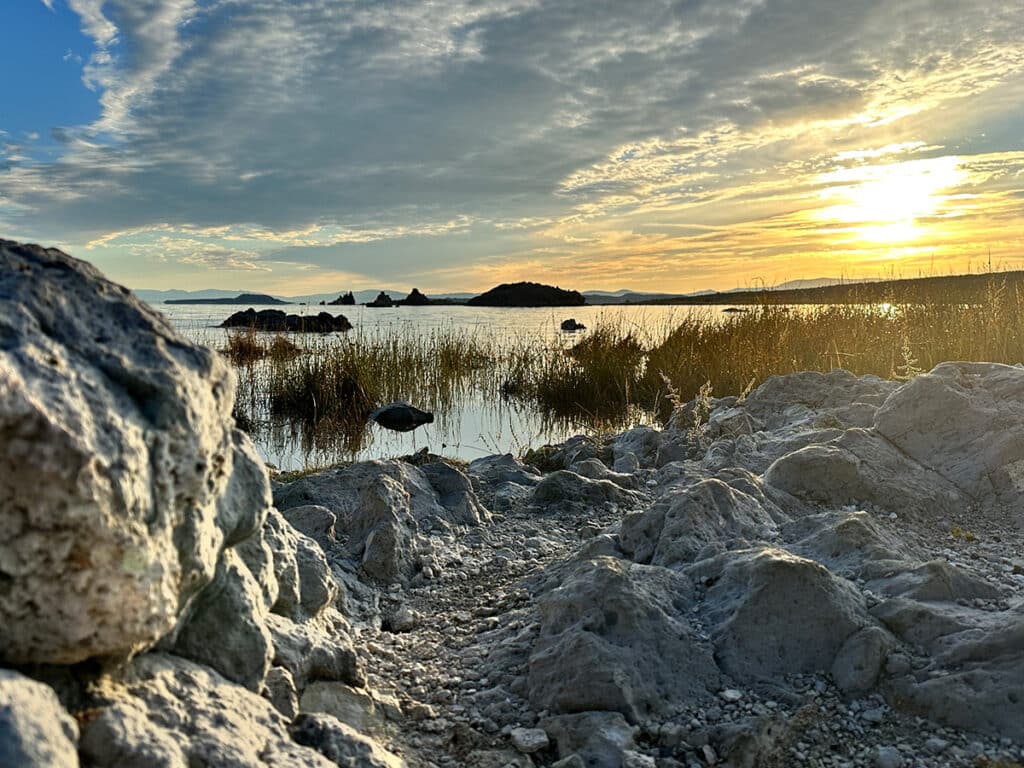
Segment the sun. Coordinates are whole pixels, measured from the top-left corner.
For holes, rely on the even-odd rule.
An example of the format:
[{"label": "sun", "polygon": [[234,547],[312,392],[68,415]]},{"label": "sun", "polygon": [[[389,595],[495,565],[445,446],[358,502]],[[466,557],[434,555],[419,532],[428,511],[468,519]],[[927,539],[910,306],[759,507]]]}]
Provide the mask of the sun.
[{"label": "sun", "polygon": [[826,186],[821,195],[822,199],[837,202],[819,210],[816,215],[820,220],[842,224],[842,230],[852,233],[857,240],[879,243],[902,243],[922,237],[925,228],[920,221],[940,214],[947,199],[943,192],[961,185],[967,177],[958,157],[947,156],[878,165],[868,165],[839,168],[823,175],[820,179]]}]

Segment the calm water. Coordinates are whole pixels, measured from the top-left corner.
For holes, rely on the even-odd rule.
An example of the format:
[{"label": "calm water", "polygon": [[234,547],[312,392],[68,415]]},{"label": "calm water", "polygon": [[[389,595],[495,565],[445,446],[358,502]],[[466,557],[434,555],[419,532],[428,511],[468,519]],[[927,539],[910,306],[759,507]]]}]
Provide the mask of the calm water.
[{"label": "calm water", "polygon": [[[411,433],[397,434],[370,423],[361,445],[356,450],[337,445],[313,444],[295,425],[279,424],[255,431],[253,436],[265,460],[282,469],[294,469],[346,460],[398,456],[429,446],[430,451],[466,461],[494,453],[517,452],[588,431],[586,422],[551,422],[527,404],[473,393],[443,414],[437,414],[437,420]],[[720,307],[640,306],[591,306],[567,308],[482,308],[455,306],[368,308],[363,306],[331,307],[291,305],[275,308],[298,314],[315,314],[321,311],[345,314],[359,334],[389,333],[422,334],[448,329],[464,330],[500,341],[518,337],[554,344],[581,339],[588,331],[566,334],[560,330],[561,321],[571,316],[591,329],[600,322],[622,323],[643,338],[655,338],[676,322],[695,313],[727,318]],[[249,305],[177,305],[157,304],[152,306],[169,317],[179,330],[196,342],[219,348],[225,345],[227,332],[217,327],[227,316]],[[648,421],[650,416],[640,413],[631,415],[632,422]],[[326,337],[343,341],[343,334]]]}]

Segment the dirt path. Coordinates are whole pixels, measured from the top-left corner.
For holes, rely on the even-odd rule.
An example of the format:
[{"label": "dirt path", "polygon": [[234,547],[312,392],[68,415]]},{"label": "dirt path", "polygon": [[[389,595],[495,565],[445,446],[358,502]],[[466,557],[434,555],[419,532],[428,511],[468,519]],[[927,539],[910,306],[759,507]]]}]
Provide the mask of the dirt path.
[{"label": "dirt path", "polygon": [[528,658],[539,628],[533,603],[546,567],[569,558],[581,547],[579,528],[608,525],[622,516],[614,511],[596,519],[569,518],[522,510],[503,515],[461,537],[458,553],[439,577],[403,592],[393,591],[381,605],[384,616],[403,606],[415,612],[415,626],[404,632],[382,630],[362,635],[369,654],[365,659],[370,686],[396,695],[407,718],[402,726],[387,728],[393,747],[415,768],[476,765],[491,759],[500,768],[514,760],[525,766],[524,757],[510,750],[507,734],[512,727],[532,727],[538,718],[524,698]]}]

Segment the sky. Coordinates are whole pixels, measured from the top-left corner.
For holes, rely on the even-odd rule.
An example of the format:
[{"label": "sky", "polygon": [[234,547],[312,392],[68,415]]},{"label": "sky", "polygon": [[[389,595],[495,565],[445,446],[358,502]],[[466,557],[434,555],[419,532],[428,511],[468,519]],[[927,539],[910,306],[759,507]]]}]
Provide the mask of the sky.
[{"label": "sky", "polygon": [[431,292],[483,290],[501,282],[530,279],[578,289],[684,291],[757,286],[810,277],[909,277],[1024,266],[1024,0],[193,0],[2,0],[0,15],[0,236],[63,248],[132,288],[258,290],[288,295],[383,287]]}]

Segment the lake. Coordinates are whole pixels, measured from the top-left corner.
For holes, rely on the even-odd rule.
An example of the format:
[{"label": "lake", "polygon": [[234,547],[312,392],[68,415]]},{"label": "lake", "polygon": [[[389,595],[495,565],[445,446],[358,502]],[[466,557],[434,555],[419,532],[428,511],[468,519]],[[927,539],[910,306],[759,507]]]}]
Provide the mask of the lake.
[{"label": "lake", "polygon": [[[277,420],[251,432],[263,459],[283,470],[325,465],[339,461],[399,456],[427,447],[432,452],[468,461],[493,453],[520,453],[527,448],[561,441],[574,434],[594,430],[593,423],[584,417],[551,419],[526,402],[470,390],[443,411],[435,412],[435,422],[405,434],[391,432],[369,423],[358,447],[348,441],[313,438],[297,425]],[[503,308],[452,306],[377,308],[354,306],[285,305],[273,308],[297,314],[315,314],[322,311],[345,315],[355,328],[348,334],[333,334],[322,338],[329,343],[346,343],[359,335],[428,334],[452,329],[467,332],[497,344],[519,340],[565,348],[585,337],[589,330],[569,334],[560,330],[561,321],[571,317],[591,329],[604,322],[626,327],[643,340],[655,340],[682,319],[696,314],[716,318],[727,318],[722,306],[592,306],[557,308]],[[249,305],[208,305],[154,304],[184,335],[196,342],[222,350],[229,334],[218,325],[231,314]],[[624,415],[616,428],[652,421],[654,415],[638,411]]]}]

